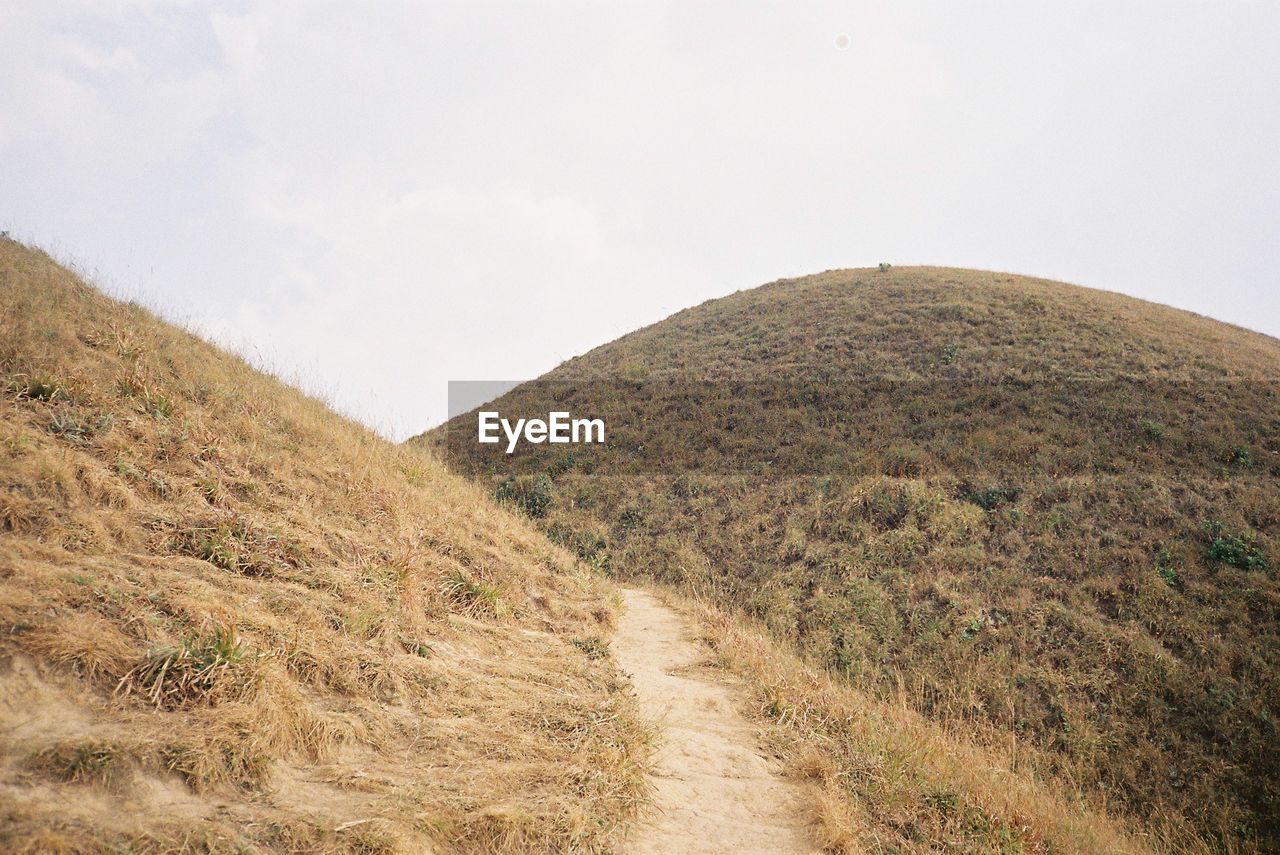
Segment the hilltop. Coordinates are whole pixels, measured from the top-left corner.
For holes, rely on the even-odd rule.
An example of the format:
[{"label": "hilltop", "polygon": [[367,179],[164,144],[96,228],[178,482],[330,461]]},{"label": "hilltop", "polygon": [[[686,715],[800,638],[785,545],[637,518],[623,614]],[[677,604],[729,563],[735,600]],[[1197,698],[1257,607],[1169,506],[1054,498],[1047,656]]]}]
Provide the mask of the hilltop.
[{"label": "hilltop", "polygon": [[629,687],[607,658],[593,655],[615,620],[615,594],[597,575],[435,460],[392,445],[299,392],[137,306],[111,300],[39,252],[6,239],[0,241],[0,848],[7,852],[490,851],[609,848],[643,799],[648,730],[636,721]]},{"label": "hilltop", "polygon": [[[525,445],[512,455],[476,445],[474,412],[410,442],[442,450],[451,468],[479,479],[498,499],[534,518],[551,538],[616,578],[655,580],[702,599],[714,610],[763,627],[779,650],[792,649],[843,687],[905,711],[1133,823],[1188,831],[1162,848],[1280,849],[1280,349],[1275,339],[1178,310],[1110,293],[1021,276],[937,268],[835,271],[777,282],[703,304],[589,352],[485,406],[515,418],[564,409],[608,423],[608,443],[601,447]],[[826,753],[819,770],[793,750],[796,774],[810,774],[838,798],[827,805],[827,825],[860,828],[854,842],[893,840],[905,849],[944,837],[975,851],[1013,843],[1034,851],[1050,836],[1015,807],[960,785],[889,785],[831,711],[840,705],[799,682],[773,684],[761,659],[727,652],[761,683],[759,715]]]}]

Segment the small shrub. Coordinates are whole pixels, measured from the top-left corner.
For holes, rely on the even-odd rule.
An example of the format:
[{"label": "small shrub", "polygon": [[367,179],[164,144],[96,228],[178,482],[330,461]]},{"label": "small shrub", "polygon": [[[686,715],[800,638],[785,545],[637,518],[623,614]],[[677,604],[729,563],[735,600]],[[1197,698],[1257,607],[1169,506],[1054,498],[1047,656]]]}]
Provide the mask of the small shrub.
[{"label": "small shrub", "polygon": [[1236,446],[1224,455],[1225,462],[1230,466],[1247,469],[1252,467],[1253,463],[1253,459],[1252,454],[1249,448],[1242,446]]},{"label": "small shrub", "polygon": [[976,491],[968,491],[962,494],[963,499],[972,503],[987,511],[991,511],[1004,504],[1015,502],[1021,493],[1021,488],[1015,487],[1002,487]]},{"label": "small shrub", "polygon": [[629,531],[633,530],[643,523],[645,516],[643,511],[639,508],[629,507],[624,510],[620,516],[619,521],[619,525],[623,531]]},{"label": "small shrub", "polygon": [[942,358],[943,364],[950,365],[956,362],[959,352],[959,343],[952,341],[946,344],[943,349]]},{"label": "small shrub", "polygon": [[554,479],[567,472],[572,470],[577,464],[576,456],[572,453],[567,453],[555,460],[547,466],[546,473],[549,478]]},{"label": "small shrub", "polygon": [[547,529],[547,537],[553,542],[571,549],[579,559],[600,570],[607,570],[608,564],[607,542],[603,536],[590,532],[577,532],[569,526],[560,522],[550,524]]},{"label": "small shrub", "polygon": [[552,494],[553,485],[550,477],[543,474],[536,476],[516,476],[503,481],[496,490],[495,497],[500,503],[511,505],[532,518],[544,518],[555,501]]},{"label": "small shrub", "polygon": [[1203,523],[1203,528],[1209,540],[1207,553],[1209,558],[1245,570],[1265,571],[1268,565],[1261,548],[1253,535],[1234,535],[1226,532],[1222,524],[1215,520],[1208,520]]},{"label": "small shrub", "polygon": [[1177,569],[1172,566],[1173,558],[1168,549],[1160,548],[1156,555],[1156,567],[1157,573],[1169,587],[1179,590],[1183,587],[1182,579]]},{"label": "small shrub", "polygon": [[892,266],[889,262],[880,262],[878,266],[879,271],[883,273],[889,271]]}]

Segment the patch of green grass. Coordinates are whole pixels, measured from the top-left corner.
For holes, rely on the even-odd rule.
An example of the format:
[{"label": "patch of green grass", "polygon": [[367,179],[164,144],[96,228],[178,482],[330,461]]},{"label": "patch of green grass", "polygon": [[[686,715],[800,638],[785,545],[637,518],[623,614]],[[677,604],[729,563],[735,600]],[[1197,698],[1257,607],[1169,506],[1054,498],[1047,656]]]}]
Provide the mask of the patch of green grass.
[{"label": "patch of green grass", "polygon": [[1203,524],[1203,529],[1208,538],[1207,554],[1210,559],[1242,569],[1253,571],[1264,571],[1268,569],[1268,562],[1255,536],[1249,534],[1239,535],[1226,532],[1222,523],[1216,520],[1206,520]]},{"label": "patch of green grass", "polygon": [[1249,448],[1241,445],[1231,448],[1224,456],[1224,461],[1230,466],[1238,468],[1251,468],[1253,465],[1253,455]]},{"label": "patch of green grass", "polygon": [[586,655],[588,659],[596,660],[606,658],[610,655],[610,649],[607,641],[598,635],[572,639],[572,644]]}]

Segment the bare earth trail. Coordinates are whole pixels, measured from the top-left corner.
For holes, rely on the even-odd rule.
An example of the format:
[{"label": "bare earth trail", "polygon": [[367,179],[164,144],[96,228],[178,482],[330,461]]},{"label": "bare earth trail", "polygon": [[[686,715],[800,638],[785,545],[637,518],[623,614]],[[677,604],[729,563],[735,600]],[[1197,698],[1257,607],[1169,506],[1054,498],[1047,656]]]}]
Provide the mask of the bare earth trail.
[{"label": "bare earth trail", "polygon": [[736,709],[737,687],[698,675],[695,666],[706,657],[684,620],[646,591],[623,589],[626,608],[612,646],[618,665],[632,676],[642,715],[662,725],[654,773],[655,807],[653,815],[638,824],[626,847],[632,855],[655,853],[769,853],[775,855],[818,852],[804,832],[805,801],[799,789],[772,773],[766,760],[755,751],[756,731]]}]

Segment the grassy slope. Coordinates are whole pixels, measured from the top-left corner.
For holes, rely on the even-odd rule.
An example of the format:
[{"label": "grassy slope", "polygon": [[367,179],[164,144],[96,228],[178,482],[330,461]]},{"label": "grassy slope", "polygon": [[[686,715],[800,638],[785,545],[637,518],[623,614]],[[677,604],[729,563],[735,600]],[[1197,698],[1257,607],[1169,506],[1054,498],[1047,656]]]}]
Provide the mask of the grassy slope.
[{"label": "grassy slope", "polygon": [[432,459],[392,446],[298,392],[136,307],[107,300],[39,252],[0,240],[0,367],[5,390],[0,418],[0,849],[7,851],[241,851],[250,846],[309,851],[477,851],[607,845],[640,798],[643,730],[635,724],[625,687],[611,667],[571,643],[607,632],[613,613],[607,593],[567,555]]},{"label": "grassy slope", "polygon": [[[1202,835],[1247,847],[1280,848],[1280,588],[1274,572],[1280,528],[1280,341],[1183,312],[1117,295],[1022,277],[929,267],[888,271],[838,271],[773,284],[690,309],[569,362],[548,375],[559,394],[608,415],[611,447],[602,452],[536,446],[512,457],[475,455],[450,462],[497,481],[518,474],[500,493],[526,499],[554,537],[621,576],[653,576],[740,609],[870,695],[903,701],[948,729],[996,745],[1015,745],[1022,766],[1084,790],[1095,801],[1151,819],[1185,814]],[[887,804],[861,839],[926,840],[955,819],[949,807],[905,832]],[[499,399],[504,413],[547,411],[542,391],[532,384]],[[840,777],[854,803],[878,803],[853,759]],[[1016,827],[1008,814],[987,818]]]}]

